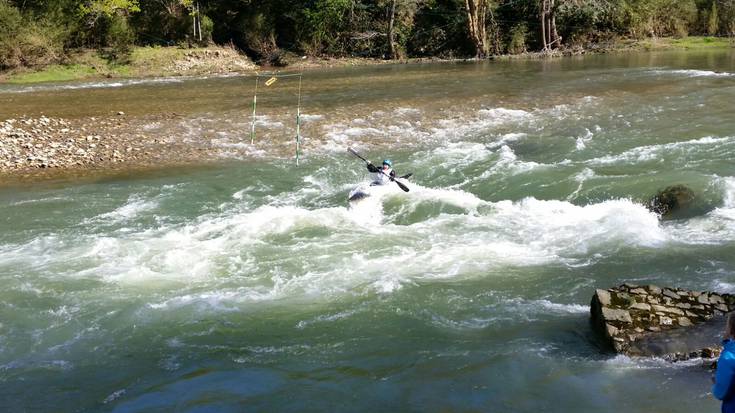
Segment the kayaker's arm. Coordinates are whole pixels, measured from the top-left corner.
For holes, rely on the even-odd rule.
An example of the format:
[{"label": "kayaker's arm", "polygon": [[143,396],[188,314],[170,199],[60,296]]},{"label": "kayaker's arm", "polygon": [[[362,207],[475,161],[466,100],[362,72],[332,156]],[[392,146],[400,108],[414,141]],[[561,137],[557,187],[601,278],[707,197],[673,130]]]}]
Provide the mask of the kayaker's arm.
[{"label": "kayaker's arm", "polygon": [[394,179],[396,176],[396,174],[394,170],[391,170],[389,179],[391,180],[389,181],[394,181]]},{"label": "kayaker's arm", "polygon": [[368,171],[372,173],[377,173],[381,170],[380,169],[371,163],[368,163],[367,166]]}]

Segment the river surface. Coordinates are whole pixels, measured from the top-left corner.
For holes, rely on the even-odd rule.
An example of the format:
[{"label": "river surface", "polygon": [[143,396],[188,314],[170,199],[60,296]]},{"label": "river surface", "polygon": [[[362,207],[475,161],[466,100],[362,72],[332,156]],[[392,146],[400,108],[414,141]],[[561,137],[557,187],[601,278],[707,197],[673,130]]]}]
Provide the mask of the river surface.
[{"label": "river surface", "polygon": [[[269,87],[259,84],[255,142],[249,143],[254,77],[128,81],[31,86],[0,86],[0,119],[23,116],[86,117],[114,115],[118,110],[144,122],[148,133],[174,133],[184,141],[206,140],[227,159],[213,166],[126,176],[3,187],[0,195],[0,411],[31,412],[326,412],[715,412],[720,408],[710,392],[710,374],[700,360],[673,364],[657,359],[618,356],[599,350],[589,327],[589,303],[595,289],[631,283],[735,293],[735,53],[728,51],[603,55],[552,60],[384,66],[304,72],[301,93],[301,153],[298,167],[294,160],[298,78],[282,78]],[[348,145],[375,162],[390,156],[399,175],[413,173],[405,193],[396,186],[349,208],[347,192],[367,178],[364,163],[346,151]],[[673,184],[689,185],[698,197],[692,208],[662,222],[643,205],[657,190]]]}]

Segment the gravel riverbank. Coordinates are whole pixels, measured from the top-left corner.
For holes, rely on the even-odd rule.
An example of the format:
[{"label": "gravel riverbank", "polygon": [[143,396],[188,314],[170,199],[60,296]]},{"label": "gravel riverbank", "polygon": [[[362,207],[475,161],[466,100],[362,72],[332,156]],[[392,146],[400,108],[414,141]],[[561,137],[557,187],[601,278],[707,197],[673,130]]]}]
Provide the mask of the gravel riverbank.
[{"label": "gravel riverbank", "polygon": [[0,122],[0,174],[10,177],[45,177],[73,171],[111,171],[140,168],[151,168],[205,161],[216,159],[209,149],[207,142],[182,141],[175,136],[150,135],[142,132],[141,119],[127,119],[124,113],[120,112],[113,118],[66,119],[46,117],[10,119]]}]

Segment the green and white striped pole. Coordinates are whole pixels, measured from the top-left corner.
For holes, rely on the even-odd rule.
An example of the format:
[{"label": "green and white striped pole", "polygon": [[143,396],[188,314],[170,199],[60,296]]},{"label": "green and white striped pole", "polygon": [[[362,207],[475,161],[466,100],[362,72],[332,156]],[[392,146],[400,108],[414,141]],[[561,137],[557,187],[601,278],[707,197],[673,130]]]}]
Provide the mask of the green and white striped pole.
[{"label": "green and white striped pole", "polygon": [[252,107],[252,113],[251,134],[250,133],[251,140],[251,144],[254,144],[255,132],[256,113],[257,97],[258,82],[259,80],[257,72],[256,74],[256,79],[255,88]]},{"label": "green and white striped pole", "polygon": [[299,75],[298,99],[297,107],[296,124],[296,165],[299,166],[300,150],[300,105],[301,95],[302,77],[303,76]]}]

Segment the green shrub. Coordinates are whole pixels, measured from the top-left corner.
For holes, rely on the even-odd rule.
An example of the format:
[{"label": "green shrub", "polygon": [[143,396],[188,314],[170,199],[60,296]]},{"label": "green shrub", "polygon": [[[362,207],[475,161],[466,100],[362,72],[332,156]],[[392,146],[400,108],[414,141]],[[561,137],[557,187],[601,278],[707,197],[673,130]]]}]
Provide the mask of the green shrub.
[{"label": "green shrub", "polygon": [[513,54],[518,54],[523,53],[527,51],[527,46],[526,42],[528,34],[528,29],[527,24],[523,23],[515,26],[510,30],[510,36],[508,44],[508,53]]},{"label": "green shrub", "polygon": [[629,19],[628,29],[635,37],[654,36],[669,36],[673,35],[681,37],[686,36],[696,23],[698,12],[694,0],[661,0],[629,1],[626,8]]},{"label": "green shrub", "polygon": [[0,69],[7,69],[17,67],[21,65],[22,52],[18,44],[17,34],[22,26],[22,17],[18,9],[12,6],[5,0],[0,0]]},{"label": "green shrub", "polygon": [[62,27],[51,25],[45,18],[34,22],[26,18],[6,0],[0,0],[0,69],[4,70],[22,67],[40,66],[60,61],[64,54],[63,49],[65,38],[65,32]]},{"label": "green shrub", "polygon": [[312,6],[304,9],[303,12],[304,19],[300,21],[300,44],[307,49],[310,54],[317,54],[322,52],[335,53],[339,54],[344,53],[344,46],[343,39],[340,35],[344,28],[345,16],[349,12],[350,0],[316,0]]},{"label": "green shrub", "polygon": [[714,0],[712,3],[712,7],[709,13],[707,24],[707,33],[711,36],[717,35],[719,31],[719,20],[718,13],[717,4]]},{"label": "green shrub", "polygon": [[116,61],[126,60],[129,56],[131,48],[135,41],[135,34],[129,25],[126,17],[122,15],[114,15],[110,17],[109,25],[105,34],[105,43],[110,49],[110,57]]},{"label": "green shrub", "polygon": [[214,23],[211,18],[205,15],[201,15],[201,22],[202,42],[206,44],[212,42],[212,34],[214,30]]}]

